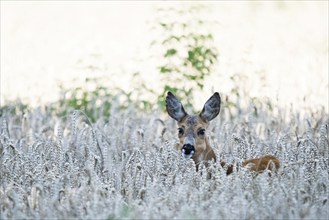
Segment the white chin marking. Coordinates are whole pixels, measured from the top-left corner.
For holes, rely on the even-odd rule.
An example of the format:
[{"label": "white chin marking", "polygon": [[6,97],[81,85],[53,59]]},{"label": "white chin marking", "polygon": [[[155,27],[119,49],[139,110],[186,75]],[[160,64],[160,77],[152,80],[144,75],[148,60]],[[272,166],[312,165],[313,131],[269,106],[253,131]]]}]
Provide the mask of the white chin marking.
[{"label": "white chin marking", "polygon": [[185,159],[189,159],[193,156],[194,152],[193,150],[190,154],[184,154],[186,153],[182,152],[182,157]]}]

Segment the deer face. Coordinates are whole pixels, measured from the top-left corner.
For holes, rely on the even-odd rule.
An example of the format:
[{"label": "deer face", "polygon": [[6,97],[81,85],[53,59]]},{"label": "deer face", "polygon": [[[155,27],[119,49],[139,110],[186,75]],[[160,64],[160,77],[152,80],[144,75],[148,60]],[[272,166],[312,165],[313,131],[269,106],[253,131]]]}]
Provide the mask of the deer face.
[{"label": "deer face", "polygon": [[195,162],[204,160],[208,151],[213,150],[206,148],[210,148],[207,141],[206,136],[206,130],[210,121],[218,115],[220,111],[220,106],[221,100],[219,94],[216,92],[208,99],[199,115],[188,115],[180,101],[169,91],[166,98],[166,108],[169,115],[178,122],[178,135],[180,142],[178,146],[178,150],[181,150],[181,153],[184,158],[188,159],[192,158]]}]

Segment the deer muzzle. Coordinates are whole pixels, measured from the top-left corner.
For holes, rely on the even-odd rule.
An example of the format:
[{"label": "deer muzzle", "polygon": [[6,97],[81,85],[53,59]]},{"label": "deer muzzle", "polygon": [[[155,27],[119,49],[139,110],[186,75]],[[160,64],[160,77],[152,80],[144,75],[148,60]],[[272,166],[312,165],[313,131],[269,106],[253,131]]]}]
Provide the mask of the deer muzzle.
[{"label": "deer muzzle", "polygon": [[181,151],[182,155],[185,159],[189,159],[194,155],[195,151],[195,147],[193,145],[189,144],[184,144]]}]

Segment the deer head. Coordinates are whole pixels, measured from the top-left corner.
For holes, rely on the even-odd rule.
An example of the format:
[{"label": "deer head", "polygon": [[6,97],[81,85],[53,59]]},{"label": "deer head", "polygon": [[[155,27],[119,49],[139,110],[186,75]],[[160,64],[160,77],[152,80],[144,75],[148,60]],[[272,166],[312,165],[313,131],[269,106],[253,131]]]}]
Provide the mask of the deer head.
[{"label": "deer head", "polygon": [[208,99],[203,108],[200,114],[196,115],[190,115],[186,113],[183,106],[179,100],[169,91],[166,98],[166,108],[169,115],[178,122],[178,135],[180,142],[177,147],[181,152],[182,156],[187,159],[192,158],[197,165],[202,161],[216,160],[215,153],[209,145],[206,135],[209,122],[215,118],[219,114],[221,101],[220,95],[216,92]]}]

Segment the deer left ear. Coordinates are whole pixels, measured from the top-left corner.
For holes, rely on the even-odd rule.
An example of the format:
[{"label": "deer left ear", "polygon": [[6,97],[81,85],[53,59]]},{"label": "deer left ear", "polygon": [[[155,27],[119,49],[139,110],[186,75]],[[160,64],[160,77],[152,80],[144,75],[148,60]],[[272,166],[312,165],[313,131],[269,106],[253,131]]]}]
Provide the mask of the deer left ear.
[{"label": "deer left ear", "polygon": [[166,99],[166,109],[169,115],[174,119],[179,122],[188,114],[185,111],[183,106],[179,100],[170,92],[168,92]]},{"label": "deer left ear", "polygon": [[218,92],[216,92],[208,99],[203,108],[199,116],[205,121],[208,122],[215,118],[219,113],[220,112],[220,108],[221,100],[220,96]]}]

